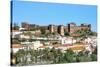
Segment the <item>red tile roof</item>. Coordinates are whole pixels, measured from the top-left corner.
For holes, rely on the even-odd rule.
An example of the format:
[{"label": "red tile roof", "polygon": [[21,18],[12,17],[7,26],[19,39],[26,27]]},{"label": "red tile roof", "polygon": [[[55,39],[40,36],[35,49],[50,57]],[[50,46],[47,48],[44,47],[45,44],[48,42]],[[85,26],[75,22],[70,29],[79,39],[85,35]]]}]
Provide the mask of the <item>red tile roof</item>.
[{"label": "red tile roof", "polygon": [[20,44],[12,44],[12,46],[11,44],[12,48],[21,48],[26,47]]}]

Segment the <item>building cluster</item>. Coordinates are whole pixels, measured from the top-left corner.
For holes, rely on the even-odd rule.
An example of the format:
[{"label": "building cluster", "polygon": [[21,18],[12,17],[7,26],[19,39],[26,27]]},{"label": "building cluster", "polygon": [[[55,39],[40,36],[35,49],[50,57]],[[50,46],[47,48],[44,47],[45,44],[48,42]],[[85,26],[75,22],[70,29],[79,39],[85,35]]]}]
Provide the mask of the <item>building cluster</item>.
[{"label": "building cluster", "polygon": [[[11,34],[11,52],[12,56],[15,56],[17,52],[21,50],[28,51],[33,50],[37,51],[46,49],[47,48],[51,49],[53,48],[62,50],[60,51],[64,53],[66,52],[66,50],[70,49],[76,54],[78,54],[80,52],[88,52],[89,55],[91,55],[94,51],[97,46],[97,37],[95,36],[87,36],[84,38],[80,37],[78,38],[74,38],[72,35],[76,33],[73,33],[79,30],[87,30],[91,31],[91,25],[89,24],[82,24],[79,26],[78,26],[74,23],[70,23],[67,25],[66,26],[62,25],[51,25],[53,24],[46,26],[41,26],[34,24],[23,23],[20,25],[22,25],[21,27],[17,29],[13,28],[12,27]],[[25,57],[29,59],[28,60],[26,60],[30,62],[31,60],[31,56],[30,51],[26,56],[28,57]],[[66,31],[69,35],[70,33],[70,36],[65,36]],[[51,35],[46,36],[48,35],[44,35],[45,33],[49,33]],[[43,31],[45,32],[43,35]],[[12,61],[14,60],[12,57]],[[55,34],[55,35],[53,35],[51,34]],[[56,34],[54,33],[58,33]]]},{"label": "building cluster", "polygon": [[[57,25],[59,26],[55,25],[51,25],[53,24],[46,26],[41,26],[34,24],[30,24],[23,22],[25,23],[20,24],[22,25],[20,29],[19,27],[19,30],[12,30],[12,37],[13,41],[12,42],[14,42],[14,43],[12,43],[12,48],[19,48],[17,49],[22,48],[26,46],[22,46],[23,43],[24,44],[28,45],[26,44],[31,45],[29,44],[33,45],[30,47],[34,47],[34,49],[41,48],[45,48],[42,46],[55,47],[52,45],[57,45],[60,47],[63,46],[65,47],[66,44],[66,47],[71,46],[77,42],[79,42],[78,40],[73,38],[74,37],[69,36],[69,37],[64,36],[65,32],[69,32],[67,33],[72,34],[75,32],[79,30],[83,30],[81,29],[86,30],[91,30],[91,26],[90,24],[86,25],[88,24],[82,24],[79,26],[78,26],[74,23],[70,23],[67,25],[66,26],[62,25]],[[54,32],[61,34],[59,35],[54,36],[52,37],[53,36],[46,37],[48,36],[43,37],[39,36],[36,35],[41,35],[41,31],[42,32],[45,31],[45,33],[49,33],[47,32],[52,33],[56,33]],[[14,40],[18,41],[15,39],[23,40],[24,40],[24,41],[17,43],[16,43],[15,42]],[[19,46],[18,44],[22,44],[20,45]],[[32,41],[29,40],[34,40]],[[17,51],[16,49],[15,52]],[[87,39],[86,41],[88,41]],[[18,45],[16,46],[16,44]],[[57,46],[56,47],[56,49],[57,47]]]},{"label": "building cluster", "polygon": [[[55,44],[51,43],[50,39],[49,41],[46,41],[48,39],[43,38],[39,40],[39,37],[38,40],[30,42],[28,41],[22,42],[18,44],[12,44],[12,49],[13,53],[15,53],[20,49],[26,49],[28,46],[28,49],[34,49],[35,50],[49,48],[53,48],[54,47],[56,49],[61,49],[63,52],[70,48],[71,49],[75,52],[79,52],[85,49],[86,50],[90,52],[91,52],[96,48],[97,44],[97,38],[95,37],[89,37],[82,41],[85,43],[83,43],[77,44],[77,39],[72,39],[71,37],[65,38],[67,37],[62,37],[64,38],[58,39],[58,42],[62,42],[60,43]],[[43,42],[40,40],[42,40],[46,40]],[[37,39],[36,37],[35,39]]]},{"label": "building cluster", "polygon": [[34,24],[30,24],[23,22],[22,24],[22,28],[25,28],[27,30],[32,30],[39,29],[44,30],[47,34],[48,32],[51,33],[56,33],[54,32],[58,33],[63,36],[66,32],[70,34],[71,35],[73,35],[73,33],[79,30],[89,30],[90,32],[91,28],[91,24],[82,24],[79,26],[78,26],[74,23],[73,22],[66,25],[67,26],[61,25],[55,25],[51,24],[47,26],[41,26]]},{"label": "building cluster", "polygon": [[[20,50],[28,51],[33,50],[37,51],[46,49],[47,48],[51,49],[53,48],[61,50],[61,52],[65,53],[66,51],[66,50],[70,49],[76,54],[80,53],[81,52],[88,52],[88,55],[91,55],[94,51],[97,46],[97,37],[95,36],[89,36],[85,38],[84,39],[79,37],[80,38],[75,38],[71,36],[64,36],[65,32],[69,32],[67,33],[72,34],[75,32],[79,30],[91,30],[91,25],[82,24],[79,26],[78,26],[74,23],[70,23],[66,26],[62,25],[57,26],[57,25],[40,26],[39,25],[24,23],[22,23],[22,27],[16,30],[12,29],[11,32],[11,52],[12,56],[14,56],[18,53],[19,53]],[[52,35],[50,34],[50,36],[37,36],[42,34],[41,33],[44,31],[46,32],[44,33],[56,33],[54,32],[61,34],[59,35]],[[28,59],[27,61],[30,62],[31,60],[31,56],[30,51],[26,56],[27,60]],[[14,61],[13,57],[11,60],[14,62],[17,60],[15,59]]]}]

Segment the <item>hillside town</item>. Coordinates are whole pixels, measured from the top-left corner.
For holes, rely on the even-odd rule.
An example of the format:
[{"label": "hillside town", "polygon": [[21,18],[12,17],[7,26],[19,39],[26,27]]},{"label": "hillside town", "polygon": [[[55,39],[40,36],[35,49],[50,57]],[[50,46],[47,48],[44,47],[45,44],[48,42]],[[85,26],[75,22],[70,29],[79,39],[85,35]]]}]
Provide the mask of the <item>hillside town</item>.
[{"label": "hillside town", "polygon": [[97,59],[97,33],[92,31],[91,28],[91,24],[80,24],[79,26],[77,25],[73,22],[67,24],[66,26],[62,25],[57,25],[51,24],[46,26],[42,26],[34,24],[29,24],[26,22],[22,22],[20,26],[15,23],[12,25],[11,30],[11,65],[17,65],[15,66],[24,65],[34,65],[45,64],[64,63],[79,62],[96,61]]}]

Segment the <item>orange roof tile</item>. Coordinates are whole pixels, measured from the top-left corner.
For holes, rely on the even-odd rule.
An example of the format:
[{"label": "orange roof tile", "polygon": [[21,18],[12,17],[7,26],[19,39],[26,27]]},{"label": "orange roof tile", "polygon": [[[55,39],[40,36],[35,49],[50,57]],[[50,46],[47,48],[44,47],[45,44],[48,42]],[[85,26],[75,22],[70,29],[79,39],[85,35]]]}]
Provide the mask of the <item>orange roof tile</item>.
[{"label": "orange roof tile", "polygon": [[12,48],[20,48],[25,47],[23,45],[19,44],[12,44],[12,46],[11,44]]}]

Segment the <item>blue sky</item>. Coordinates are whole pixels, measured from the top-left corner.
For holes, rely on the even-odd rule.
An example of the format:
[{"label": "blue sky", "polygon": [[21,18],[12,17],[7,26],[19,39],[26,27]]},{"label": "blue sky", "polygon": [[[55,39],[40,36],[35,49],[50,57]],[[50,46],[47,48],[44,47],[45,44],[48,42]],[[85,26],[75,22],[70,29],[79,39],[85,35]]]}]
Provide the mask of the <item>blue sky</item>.
[{"label": "blue sky", "polygon": [[93,31],[97,31],[97,6],[93,5],[84,5],[68,4],[54,3],[50,3],[36,2],[20,1],[13,1],[13,7],[12,22],[18,23],[20,26],[21,22],[27,22],[31,24],[46,25],[53,24],[58,25],[62,24],[60,25],[66,25],[71,22],[75,22],[78,25],[82,24],[80,23],[84,23],[91,24],[92,25],[92,29]]}]

